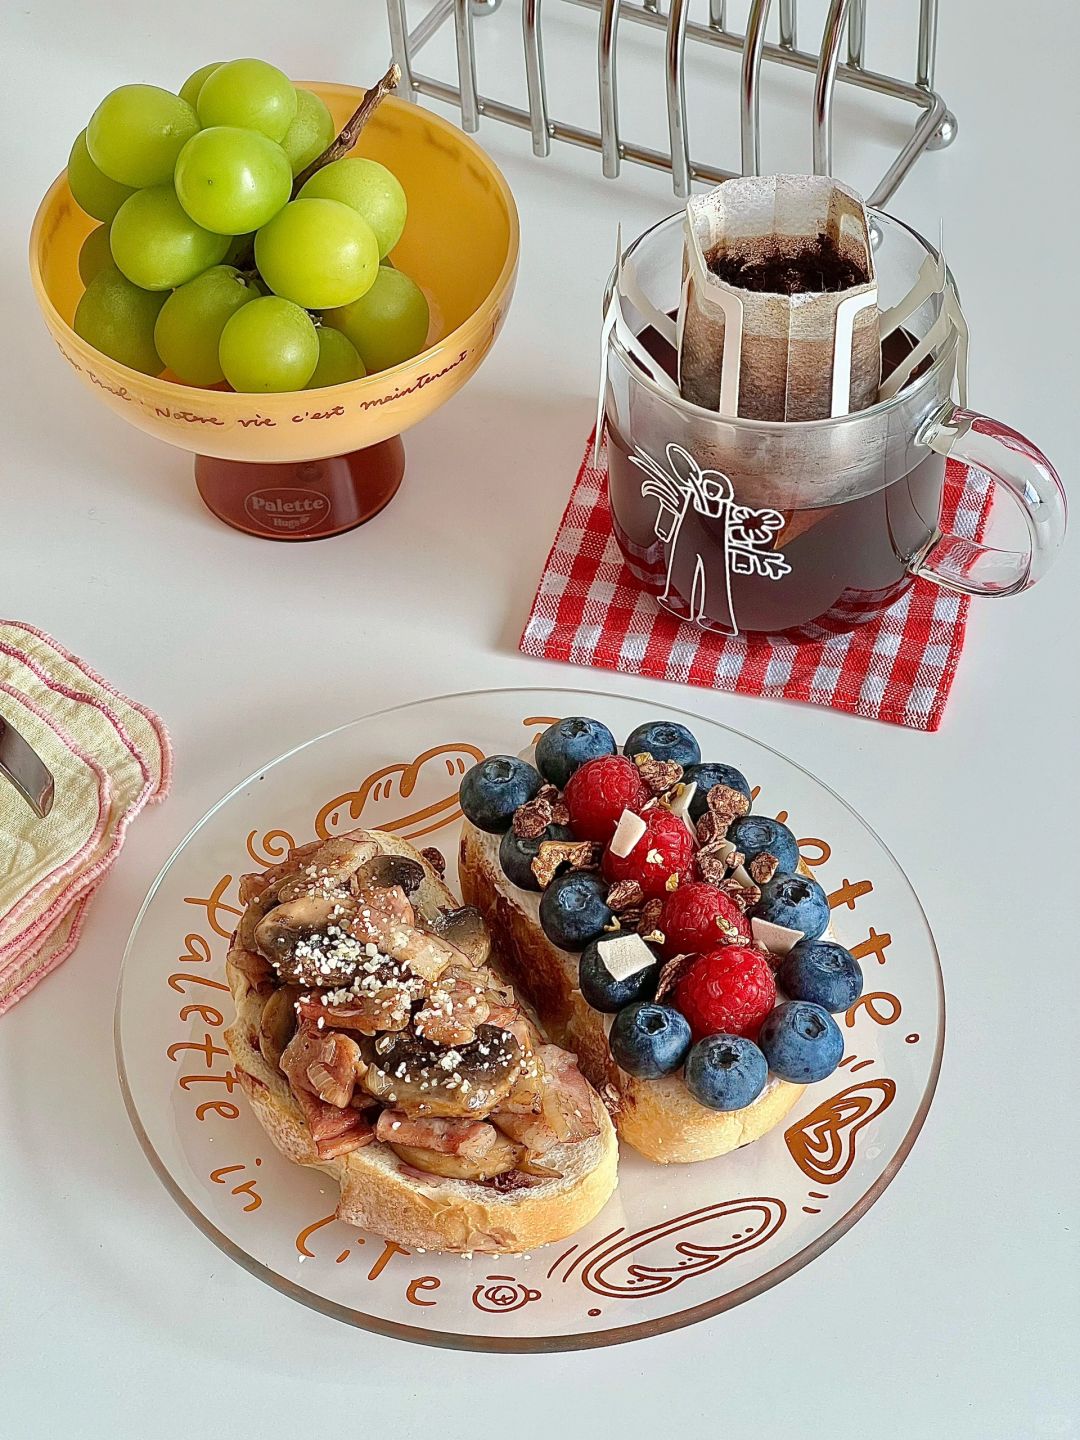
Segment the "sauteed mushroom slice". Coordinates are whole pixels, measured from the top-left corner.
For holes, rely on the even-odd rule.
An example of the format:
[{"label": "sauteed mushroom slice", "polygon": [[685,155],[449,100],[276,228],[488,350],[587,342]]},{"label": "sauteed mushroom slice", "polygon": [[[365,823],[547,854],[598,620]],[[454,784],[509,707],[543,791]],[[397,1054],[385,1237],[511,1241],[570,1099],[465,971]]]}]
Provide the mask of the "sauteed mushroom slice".
[{"label": "sauteed mushroom slice", "polygon": [[523,1055],[520,1044],[509,1032],[490,1025],[480,1025],[471,1044],[447,1047],[436,1045],[409,1032],[363,1042],[362,1053],[368,1067],[362,1083],[371,1094],[411,1116],[447,1117],[486,1114],[509,1092],[520,1073]]},{"label": "sauteed mushroom slice", "polygon": [[447,941],[463,953],[474,967],[478,968],[486,963],[491,953],[491,936],[479,910],[471,906],[463,906],[443,913],[430,925],[431,932]]},{"label": "sauteed mushroom slice", "polygon": [[485,1181],[514,1170],[523,1154],[522,1150],[500,1134],[491,1149],[479,1159],[473,1159],[461,1154],[446,1154],[423,1148],[391,1143],[391,1147],[401,1160],[415,1169],[447,1178],[477,1181]]},{"label": "sauteed mushroom slice", "polygon": [[277,1069],[282,1055],[296,1031],[297,1019],[295,1004],[300,992],[296,987],[284,986],[274,991],[263,1007],[259,1025],[259,1048],[263,1057],[272,1068]]},{"label": "sauteed mushroom slice", "polygon": [[407,896],[413,894],[424,880],[425,872],[422,864],[408,857],[382,852],[378,852],[362,864],[357,870],[351,882],[355,891],[398,885]]},{"label": "sauteed mushroom slice", "polygon": [[352,919],[353,905],[330,897],[306,894],[275,906],[255,924],[254,934],[257,950],[274,965],[285,980],[304,985],[330,985],[350,978],[364,957],[363,947],[347,929]]}]

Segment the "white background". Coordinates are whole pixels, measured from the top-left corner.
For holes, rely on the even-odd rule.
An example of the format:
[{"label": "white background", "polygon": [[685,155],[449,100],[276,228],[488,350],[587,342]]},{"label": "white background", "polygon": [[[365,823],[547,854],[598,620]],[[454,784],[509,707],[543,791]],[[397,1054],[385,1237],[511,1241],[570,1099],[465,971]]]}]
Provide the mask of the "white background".
[{"label": "white background", "polygon": [[[928,736],[835,714],[525,661],[515,644],[591,423],[599,302],[619,220],[629,237],[675,207],[664,178],[628,167],[618,185],[601,180],[598,157],[556,146],[546,163],[532,159],[526,134],[485,123],[479,138],[502,166],[521,206],[523,241],[518,293],[496,353],[460,398],[408,437],[409,471],[399,497],[372,526],[319,546],[273,546],[224,529],[197,502],[188,457],[126,427],[74,382],[44,332],[26,280],[25,244],[35,206],[101,95],[130,79],[175,86],[207,60],[259,53],[297,76],[367,83],[384,69],[388,46],[382,0],[188,0],[179,8],[129,0],[10,2],[0,10],[0,98],[4,154],[0,247],[4,475],[0,610],[45,628],[167,719],[177,748],[174,796],[137,823],[74,957],[5,1019],[0,1036],[0,1434],[19,1440],[58,1435],[164,1440],[191,1435],[343,1434],[464,1437],[495,1428],[512,1436],[682,1433],[865,1436],[1059,1437],[1077,1435],[1076,1058],[1077,569],[1073,544],[1040,589],[1007,603],[974,603],[966,649],[943,730]],[[777,1290],[697,1328],[627,1347],[555,1357],[480,1357],[413,1348],[337,1325],[283,1298],[233,1266],[173,1207],[127,1128],[114,1074],[110,1020],[120,951],[140,898],[177,839],[224,790],[271,755],[372,708],[471,686],[579,683],[697,708],[791,754],[860,809],[902,860],[935,926],[945,969],[950,1024],[939,1094],[914,1153],[885,1197],[842,1242]],[[961,121],[957,144],[921,160],[891,208],[933,237],[940,220],[973,331],[972,403],[1033,436],[1070,479],[1077,447],[1077,9],[1065,0],[1036,0],[1010,9],[981,0],[942,0],[938,84]],[[593,125],[595,17],[547,0],[552,112]],[[879,177],[907,114],[838,99],[837,173],[866,189]],[[733,164],[739,151],[734,61],[691,65],[691,130],[699,148]],[[662,146],[662,61],[657,37],[633,32],[621,84],[627,134]],[[765,87],[765,165],[804,169],[810,157],[806,85],[784,76]],[[524,87],[513,0],[477,28],[482,86],[513,99]],[[913,68],[915,4],[869,5],[868,64]],[[447,51],[434,45],[425,66],[449,75]]]}]

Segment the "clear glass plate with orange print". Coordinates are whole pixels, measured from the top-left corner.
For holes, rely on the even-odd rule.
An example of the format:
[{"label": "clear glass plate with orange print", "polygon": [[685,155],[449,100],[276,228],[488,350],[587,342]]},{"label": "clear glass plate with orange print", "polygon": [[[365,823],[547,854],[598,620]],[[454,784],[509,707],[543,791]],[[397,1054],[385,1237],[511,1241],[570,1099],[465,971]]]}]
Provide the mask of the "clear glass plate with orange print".
[{"label": "clear glass plate with orange print", "polygon": [[[932,932],[911,885],[886,846],[845,802],[800,766],[753,739],[704,718],[618,696],[572,690],[521,689],[443,696],[364,717],[281,756],[226,795],[184,839],[154,884],[136,920],[124,959],[115,1023],[118,1068],[130,1119],[148,1158],[168,1191],[199,1228],[238,1264],[292,1298],[348,1323],[408,1340],[485,1351],[546,1351],[615,1344],[678,1328],[731,1308],[785,1279],[824,1251],[862,1217],[895,1176],[925,1121],[939,1072],[944,1036],[944,991]],[[788,817],[806,862],[829,895],[834,933],[861,959],[867,981],[861,998],[841,1020],[846,1054],[831,1078],[808,1087],[785,1121],[757,1142],[722,1158],[686,1166],[657,1166],[623,1145],[618,1189],[593,1224],[565,1241],[515,1258],[414,1253],[336,1220],[334,1182],[279,1155],[245,1104],[221,1036],[233,1009],[223,973],[227,941],[239,912],[236,883],[244,872],[281,860],[289,846],[368,824],[443,850],[454,882],[460,776],[486,753],[522,751],[553,717],[588,714],[606,723],[620,741],[647,718],[679,718],[697,734],[705,759],[736,765],[758,789],[755,812]]]}]

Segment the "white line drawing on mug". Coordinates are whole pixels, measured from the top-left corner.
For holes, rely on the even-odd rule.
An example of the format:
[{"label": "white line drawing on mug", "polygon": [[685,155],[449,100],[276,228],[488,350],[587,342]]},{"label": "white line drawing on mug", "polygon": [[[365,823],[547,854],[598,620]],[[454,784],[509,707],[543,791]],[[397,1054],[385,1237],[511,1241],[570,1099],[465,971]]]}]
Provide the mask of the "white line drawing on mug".
[{"label": "white line drawing on mug", "polygon": [[[716,469],[702,469],[692,454],[673,441],[666,446],[667,470],[637,445],[630,461],[646,475],[641,487],[642,498],[655,498],[659,504],[653,533],[669,548],[665,586],[658,603],[682,619],[689,619],[700,626],[733,636],[739,634],[732,597],[732,575],[755,575],[777,581],[792,570],[782,552],[769,548],[785,523],[782,513],[772,509],[756,510],[736,503],[730,478]],[[707,615],[705,559],[698,548],[693,561],[693,575],[687,615],[685,602],[675,588],[674,572],[677,559],[681,559],[680,542],[683,523],[692,506],[696,514],[721,523],[727,624]]]}]

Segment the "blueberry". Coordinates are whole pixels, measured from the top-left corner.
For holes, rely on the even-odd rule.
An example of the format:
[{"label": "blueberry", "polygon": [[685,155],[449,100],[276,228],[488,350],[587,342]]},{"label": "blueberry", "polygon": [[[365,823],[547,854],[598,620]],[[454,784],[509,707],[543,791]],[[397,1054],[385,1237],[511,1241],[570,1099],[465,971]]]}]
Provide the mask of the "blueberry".
[{"label": "blueberry", "polygon": [[833,942],[818,940],[804,940],[797,943],[785,958],[778,972],[778,978],[783,992],[793,999],[810,1002],[832,1013],[844,1012],[860,997],[863,987],[863,976],[860,965],[847,949]]},{"label": "blueberry", "polygon": [[804,939],[815,940],[825,931],[829,920],[829,905],[824,890],[813,880],[781,869],[762,887],[760,902],[751,910],[751,916],[802,932]]},{"label": "blueberry", "polygon": [[743,1109],[755,1101],[764,1089],[768,1073],[768,1064],[760,1048],[751,1039],[731,1034],[713,1034],[702,1039],[691,1049],[685,1063],[685,1082],[690,1093],[702,1106],[719,1111],[731,1111]]},{"label": "blueberry", "polygon": [[624,753],[631,758],[638,753],[647,752],[657,761],[674,761],[685,767],[699,763],[701,759],[700,746],[689,730],[681,724],[667,721],[650,721],[636,728],[628,738],[624,746]]},{"label": "blueberry", "polygon": [[590,942],[582,953],[579,965],[579,987],[585,1000],[593,1009],[606,1013],[615,1013],[634,1002],[651,999],[655,991],[659,975],[659,960],[654,966],[642,970],[622,981],[616,980],[604,964],[599,946],[605,942]]},{"label": "blueberry", "polygon": [[545,779],[562,790],[573,773],[588,760],[617,753],[617,746],[611,731],[598,721],[584,717],[568,717],[556,722],[544,731],[537,742],[535,753],[537,767]]},{"label": "blueberry", "polygon": [[570,951],[580,951],[590,942],[600,937],[612,919],[612,912],[606,904],[607,884],[597,873],[587,871],[573,870],[556,877],[543,893],[539,909],[539,919],[545,935],[555,946]]},{"label": "blueberry", "polygon": [[504,874],[516,886],[525,890],[538,891],[542,888],[531,870],[531,862],[538,854],[540,845],[543,841],[570,840],[574,839],[572,830],[567,826],[552,824],[538,837],[525,839],[516,835],[511,827],[503,835],[499,849],[499,858]]},{"label": "blueberry", "polygon": [[467,818],[481,830],[498,834],[508,829],[515,810],[535,796],[542,783],[539,773],[530,765],[514,756],[497,755],[488,758],[471,768],[462,779],[459,792],[460,805]]},{"label": "blueberry", "polygon": [[825,1078],[837,1068],[843,1053],[843,1036],[831,1015],[820,1006],[803,1001],[790,1001],[776,1007],[765,1020],[759,1033],[758,1042],[772,1071],[783,1079],[797,1083],[811,1083]]},{"label": "blueberry", "polygon": [[728,829],[727,836],[750,861],[763,853],[770,853],[778,860],[780,871],[792,873],[797,871],[799,860],[798,842],[789,828],[780,822],[764,816],[748,815],[736,819]]},{"label": "blueberry", "polygon": [[719,763],[702,763],[690,765],[684,769],[683,781],[696,783],[697,789],[689,808],[690,817],[696,822],[707,810],[707,793],[714,785],[723,784],[743,794],[749,801],[752,797],[750,787],[744,775],[735,767]]},{"label": "blueberry", "polygon": [[691,1043],[691,1033],[688,1021],[677,1011],[667,1006],[651,1003],[637,1003],[624,1008],[615,1018],[609,1036],[609,1044],[612,1056],[620,1067],[632,1076],[649,1079],[657,1078],[678,1069],[685,1059]]}]

